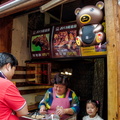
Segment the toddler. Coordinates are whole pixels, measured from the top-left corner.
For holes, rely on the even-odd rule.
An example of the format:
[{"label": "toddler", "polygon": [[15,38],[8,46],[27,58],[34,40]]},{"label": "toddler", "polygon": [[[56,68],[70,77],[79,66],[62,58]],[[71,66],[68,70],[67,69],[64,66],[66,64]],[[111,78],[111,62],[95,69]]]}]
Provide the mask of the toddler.
[{"label": "toddler", "polygon": [[86,104],[86,111],[88,115],[83,117],[83,119],[81,120],[103,120],[98,114],[99,109],[100,105],[99,101],[92,100],[88,100]]}]

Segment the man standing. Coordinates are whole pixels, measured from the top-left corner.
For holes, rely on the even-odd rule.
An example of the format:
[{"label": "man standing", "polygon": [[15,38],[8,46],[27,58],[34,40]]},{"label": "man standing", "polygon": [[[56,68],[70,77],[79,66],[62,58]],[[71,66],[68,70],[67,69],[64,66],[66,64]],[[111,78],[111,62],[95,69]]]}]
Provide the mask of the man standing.
[{"label": "man standing", "polygon": [[18,90],[14,84],[10,81],[12,79],[12,75],[13,77],[17,64],[18,66],[18,61],[16,59],[12,54],[3,52],[4,53],[0,53],[0,120],[19,120],[19,118],[17,117],[23,116],[28,114],[28,110],[27,106],[26,101],[20,94]]}]

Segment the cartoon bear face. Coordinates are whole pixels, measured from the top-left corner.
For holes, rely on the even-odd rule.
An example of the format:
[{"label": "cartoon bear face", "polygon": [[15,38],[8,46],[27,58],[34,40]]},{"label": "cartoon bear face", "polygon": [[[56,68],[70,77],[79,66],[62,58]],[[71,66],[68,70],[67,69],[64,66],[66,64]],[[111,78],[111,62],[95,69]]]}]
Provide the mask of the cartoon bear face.
[{"label": "cartoon bear face", "polygon": [[82,8],[76,8],[75,12],[76,18],[77,23],[79,27],[81,27],[85,25],[92,24],[96,24],[100,23],[103,18],[103,14],[102,10],[104,6],[104,3],[100,1],[95,5],[97,6],[91,5],[89,5]]},{"label": "cartoon bear face", "polygon": [[96,6],[92,5],[89,5],[82,8],[77,8],[75,9],[76,21],[78,25],[79,29],[78,36],[76,38],[76,42],[78,46],[86,46],[97,45],[103,42],[105,37],[105,33],[103,31],[103,27],[101,23],[99,22],[101,22],[103,18],[103,14],[102,10],[104,6],[104,3],[102,1],[98,1],[100,2],[97,2]]}]

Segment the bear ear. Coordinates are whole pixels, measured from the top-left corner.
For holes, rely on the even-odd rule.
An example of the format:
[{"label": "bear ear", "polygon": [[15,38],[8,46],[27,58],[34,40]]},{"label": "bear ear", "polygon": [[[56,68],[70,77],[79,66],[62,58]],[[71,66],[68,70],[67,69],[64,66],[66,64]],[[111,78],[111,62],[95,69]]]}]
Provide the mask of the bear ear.
[{"label": "bear ear", "polygon": [[74,15],[78,15],[81,10],[81,8],[76,8],[74,13],[76,14]]},{"label": "bear ear", "polygon": [[104,5],[105,4],[101,1],[100,1],[96,3],[96,5],[99,9],[103,9]]}]

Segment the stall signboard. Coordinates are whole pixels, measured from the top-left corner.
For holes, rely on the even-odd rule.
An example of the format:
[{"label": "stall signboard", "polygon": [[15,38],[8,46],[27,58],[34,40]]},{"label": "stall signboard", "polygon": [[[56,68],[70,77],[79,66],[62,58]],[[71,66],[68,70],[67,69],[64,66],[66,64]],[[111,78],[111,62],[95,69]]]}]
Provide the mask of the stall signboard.
[{"label": "stall signboard", "polygon": [[54,58],[58,58],[73,57],[80,56],[80,48],[81,47],[77,46],[76,42],[77,30],[77,24],[75,23],[70,23],[66,24],[54,26],[52,41],[52,57]]},{"label": "stall signboard", "polygon": [[33,31],[31,39],[31,58],[34,59],[45,58],[49,58],[50,56],[50,43],[51,31],[51,27],[47,28],[46,28],[39,30],[37,30]]},{"label": "stall signboard", "polygon": [[107,54],[106,43],[102,44],[86,47],[81,47],[81,56],[97,56],[106,55]]}]

